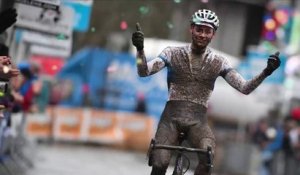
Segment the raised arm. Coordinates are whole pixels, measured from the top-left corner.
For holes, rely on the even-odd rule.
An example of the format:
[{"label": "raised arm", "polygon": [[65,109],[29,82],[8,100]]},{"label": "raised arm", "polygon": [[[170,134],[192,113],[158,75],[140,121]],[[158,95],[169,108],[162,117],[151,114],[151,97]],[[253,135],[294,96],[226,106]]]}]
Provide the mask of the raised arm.
[{"label": "raised arm", "polygon": [[229,71],[224,78],[226,81],[228,83],[233,87],[242,93],[247,95],[249,94],[259,86],[263,80],[267,77],[264,73],[264,72],[261,73],[250,80],[246,81],[236,70],[233,69]]},{"label": "raised arm", "polygon": [[277,54],[271,55],[269,57],[267,67],[258,75],[249,80],[246,81],[237,71],[233,69],[228,67],[224,69],[222,75],[225,80],[233,87],[239,91],[244,94],[249,94],[258,87],[267,76],[271,75],[273,71],[277,69],[280,65],[279,52],[275,53]]},{"label": "raised arm", "polygon": [[153,59],[152,60],[147,62],[144,52],[145,51],[138,51],[137,54],[137,67],[139,76],[143,77],[151,75],[159,71],[165,67],[166,65],[165,61],[160,57],[157,57]]},{"label": "raised arm", "polygon": [[137,51],[137,67],[139,76],[143,77],[151,75],[159,71],[166,66],[165,61],[160,57],[158,57],[152,60],[147,62],[147,61],[144,50],[143,51],[144,45],[144,35],[139,24],[140,23],[136,23],[136,29],[137,31],[133,33],[132,38],[132,42],[135,47],[136,47]]}]

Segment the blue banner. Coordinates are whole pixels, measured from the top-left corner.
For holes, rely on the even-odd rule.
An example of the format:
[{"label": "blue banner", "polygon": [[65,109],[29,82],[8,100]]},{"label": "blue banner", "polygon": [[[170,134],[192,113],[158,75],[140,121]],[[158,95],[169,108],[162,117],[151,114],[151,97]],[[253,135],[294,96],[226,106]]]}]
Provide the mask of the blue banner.
[{"label": "blue banner", "polygon": [[69,0],[65,0],[64,3],[65,6],[68,6],[74,9],[75,16],[74,21],[74,31],[84,32],[88,31],[90,22],[90,18],[92,10],[92,5],[90,4],[86,4],[74,1]]},{"label": "blue banner", "polygon": [[68,63],[64,66],[58,76],[59,79],[70,80],[72,81],[72,94],[69,98],[64,100],[62,104],[72,106],[80,106],[84,104],[85,99],[83,91],[84,87],[88,87],[88,94],[89,106],[99,108],[103,108],[107,110],[135,112],[137,105],[139,95],[143,95],[146,105],[146,114],[147,114],[158,119],[160,116],[166,103],[168,94],[166,78],[167,76],[167,69],[163,70],[149,77],[139,77],[137,73],[136,58],[127,53],[113,53],[97,48],[87,48],[80,51],[70,58]]},{"label": "blue banner", "polygon": [[163,70],[149,77],[139,77],[137,73],[136,59],[132,55],[126,54],[116,54],[112,59],[108,68],[108,72],[107,76],[106,87],[107,91],[105,99],[105,108],[111,110],[134,111],[137,104],[137,99],[139,94],[143,94],[146,103],[147,113],[148,114],[156,118],[159,118],[163,110],[165,104],[167,100],[167,95],[168,95],[166,79],[167,74],[167,70]]}]

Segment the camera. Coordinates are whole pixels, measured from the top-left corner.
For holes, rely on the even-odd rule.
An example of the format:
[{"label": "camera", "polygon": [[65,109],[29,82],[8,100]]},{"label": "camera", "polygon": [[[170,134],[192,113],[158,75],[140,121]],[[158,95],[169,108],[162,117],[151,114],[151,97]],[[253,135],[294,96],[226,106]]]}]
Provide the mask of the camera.
[{"label": "camera", "polygon": [[[1,78],[0,76],[0,97],[6,95],[4,94],[8,92],[9,83],[9,79]],[[0,43],[0,56],[8,56],[9,54],[9,48],[4,44]],[[8,70],[4,70],[5,68],[4,66],[3,69],[4,73],[6,71],[10,71]],[[9,66],[7,66],[5,67],[9,69]]]},{"label": "camera", "polygon": [[5,82],[1,81],[0,84],[0,96],[3,96],[6,92],[7,94],[8,88],[8,82]]}]

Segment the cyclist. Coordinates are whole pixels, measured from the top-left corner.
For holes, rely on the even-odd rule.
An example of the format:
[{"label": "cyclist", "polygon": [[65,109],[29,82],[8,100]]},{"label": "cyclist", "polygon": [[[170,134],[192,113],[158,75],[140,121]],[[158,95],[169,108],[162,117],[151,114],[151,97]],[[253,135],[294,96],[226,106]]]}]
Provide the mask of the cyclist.
[{"label": "cyclist", "polygon": [[[280,61],[278,54],[270,55],[265,69],[258,75],[247,81],[231,66],[227,59],[220,55],[213,52],[208,46],[210,42],[213,38],[219,26],[219,20],[217,16],[213,11],[206,9],[200,9],[192,15],[190,26],[190,30],[192,42],[188,45],[181,47],[167,47],[154,59],[147,62],[143,47],[144,36],[137,22],[137,31],[132,34],[132,41],[137,50],[137,66],[139,76],[143,77],[151,75],[159,71],[165,67],[168,69],[168,77],[167,77],[169,96],[160,120],[158,126],[155,136],[155,140],[157,144],[178,145],[178,134],[183,131],[186,135],[186,139],[192,147],[205,149],[210,145],[215,153],[215,138],[207,122],[206,113],[208,105],[208,101],[214,88],[214,83],[218,76],[222,76],[230,85],[239,91],[244,94],[248,94],[258,87],[264,79],[280,66]],[[152,170],[151,175],[165,175],[171,156],[171,151],[162,149],[157,149],[152,152]],[[210,174],[206,168],[207,161],[205,156],[199,155],[199,162],[194,175],[204,175]]]}]

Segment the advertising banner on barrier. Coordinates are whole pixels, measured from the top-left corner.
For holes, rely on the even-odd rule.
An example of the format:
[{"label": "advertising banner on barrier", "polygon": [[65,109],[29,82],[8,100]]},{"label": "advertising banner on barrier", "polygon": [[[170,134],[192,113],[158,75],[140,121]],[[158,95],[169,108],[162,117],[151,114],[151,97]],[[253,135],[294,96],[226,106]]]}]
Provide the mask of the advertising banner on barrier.
[{"label": "advertising banner on barrier", "polygon": [[45,114],[31,114],[28,116],[26,117],[28,118],[26,126],[26,131],[31,137],[40,138],[49,138],[52,134],[52,123],[51,121],[52,119],[48,112]]},{"label": "advertising banner on barrier", "polygon": [[105,111],[99,110],[91,110],[91,111],[88,124],[88,136],[87,140],[88,140],[100,143],[113,143],[113,144],[122,142],[123,140],[123,134],[121,130],[118,126],[118,122],[116,113],[114,112]]},{"label": "advertising banner on barrier", "polygon": [[54,114],[55,114],[54,131],[54,138],[58,140],[62,140],[79,141],[83,138],[81,138],[82,132],[82,126],[84,122],[83,110],[81,109],[67,108],[56,108]]},{"label": "advertising banner on barrier", "polygon": [[154,119],[142,114],[134,113],[120,113],[120,115],[118,118],[119,127],[120,127],[124,136],[124,142],[123,144],[126,148],[131,149],[138,150],[147,151],[148,148],[151,140],[153,138],[154,130],[154,126],[155,124]]},{"label": "advertising banner on barrier", "polygon": [[155,120],[147,115],[138,113],[109,111],[86,108],[49,107],[44,115],[28,115],[26,133],[31,137],[42,139],[47,139],[51,137],[55,140],[74,141],[83,142],[104,144],[117,146],[128,149],[134,150],[147,151],[151,139],[154,133]]}]

